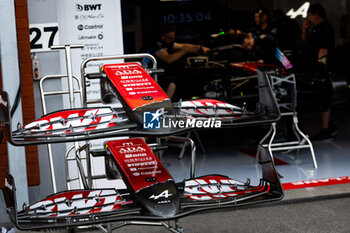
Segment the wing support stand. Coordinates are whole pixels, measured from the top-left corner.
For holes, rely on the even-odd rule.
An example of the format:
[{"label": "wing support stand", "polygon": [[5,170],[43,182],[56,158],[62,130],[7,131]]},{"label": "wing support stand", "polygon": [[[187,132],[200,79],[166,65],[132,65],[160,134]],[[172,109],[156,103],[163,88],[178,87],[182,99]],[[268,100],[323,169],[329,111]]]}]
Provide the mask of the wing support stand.
[{"label": "wing support stand", "polygon": [[191,138],[187,137],[171,136],[169,136],[168,139],[171,140],[179,142],[184,142],[186,144],[190,145],[191,151],[191,164],[190,173],[190,177],[192,180],[195,176],[195,170],[196,152],[196,147],[194,142]]},{"label": "wing support stand", "polygon": [[[294,136],[296,139],[296,141],[292,141],[280,142],[281,143],[274,142],[277,130],[276,127],[277,123],[275,122],[271,123],[270,128],[268,132],[261,140],[259,144],[268,149],[269,153],[273,156],[273,151],[285,151],[289,152],[297,149],[295,159],[299,153],[299,149],[305,148],[310,150],[314,168],[316,169],[318,167],[312,143],[308,137],[299,129],[298,124],[298,119],[296,110],[297,102],[296,82],[294,74],[285,75],[279,76],[266,72],[265,74],[270,80],[271,86],[273,90],[275,96],[278,100],[278,105],[281,111],[281,117],[292,117],[292,128]],[[259,161],[259,152],[257,152],[256,157],[256,161]],[[268,140],[267,144],[264,143]]]},{"label": "wing support stand", "polygon": [[[85,45],[58,45],[53,47],[52,45],[51,50],[55,50],[64,49],[65,51],[66,64],[67,74],[53,75],[44,76],[40,79],[39,86],[42,105],[43,115],[47,114],[45,96],[69,94],[69,98],[70,108],[75,108],[74,94],[76,93],[80,94],[80,100],[82,104],[82,88],[80,80],[75,76],[72,73],[71,53],[71,49],[78,48],[83,48]],[[65,90],[57,91],[44,91],[44,82],[51,79],[62,79],[67,77],[68,90],[64,91]],[[49,163],[53,192],[55,193],[57,192],[57,188],[54,164],[52,153],[52,148],[51,144],[47,144]],[[73,79],[77,83],[78,87],[75,91],[73,84]]]}]

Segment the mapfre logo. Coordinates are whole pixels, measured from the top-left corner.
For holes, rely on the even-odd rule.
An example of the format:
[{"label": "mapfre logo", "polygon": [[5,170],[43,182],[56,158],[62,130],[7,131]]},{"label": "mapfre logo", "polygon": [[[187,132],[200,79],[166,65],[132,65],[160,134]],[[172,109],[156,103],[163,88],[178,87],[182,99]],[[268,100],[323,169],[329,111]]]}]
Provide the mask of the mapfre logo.
[{"label": "mapfre logo", "polygon": [[84,5],[76,4],[76,10],[80,12],[83,11],[92,11],[101,10],[101,5],[103,4],[88,4]]}]

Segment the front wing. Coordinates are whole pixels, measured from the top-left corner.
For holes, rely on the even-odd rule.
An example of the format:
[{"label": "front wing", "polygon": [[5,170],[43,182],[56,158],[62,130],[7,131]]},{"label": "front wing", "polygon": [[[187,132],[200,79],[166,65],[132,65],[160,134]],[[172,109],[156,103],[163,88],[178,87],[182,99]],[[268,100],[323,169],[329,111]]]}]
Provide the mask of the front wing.
[{"label": "front wing", "polygon": [[[262,171],[262,178],[257,186],[251,185],[249,181],[243,182],[221,175],[210,175],[189,179],[182,182],[176,183],[176,191],[170,191],[168,181],[164,182],[156,182],[150,187],[136,191],[132,187],[128,181],[124,179],[128,188],[120,190],[110,189],[74,190],[58,193],[50,196],[41,201],[28,206],[24,205],[21,211],[17,212],[15,197],[16,188],[13,179],[10,175],[6,178],[5,187],[3,191],[9,214],[12,220],[20,230],[56,229],[57,228],[100,224],[112,222],[135,220],[156,221],[162,221],[176,219],[200,211],[228,207],[235,207],[279,200],[283,198],[283,190],[273,163],[265,148],[260,147]],[[168,206],[175,206],[170,202],[175,199],[179,199],[179,204],[171,214],[164,215],[156,211]],[[156,208],[150,208],[145,200],[143,199],[153,199]],[[149,193],[149,188],[153,189],[154,193]],[[140,198],[140,195],[145,198]]]},{"label": "front wing", "polygon": [[[0,91],[0,123],[7,135],[7,139],[14,145],[29,145],[68,142],[122,136],[150,136],[159,137],[177,134],[191,130],[196,130],[200,129],[197,125],[203,125],[206,121],[210,120],[215,123],[219,122],[221,127],[236,127],[267,123],[275,122],[279,119],[280,113],[267,76],[267,72],[258,71],[259,90],[259,101],[255,106],[248,110],[245,106],[239,107],[232,104],[216,100],[205,99],[201,100],[184,101],[177,103],[171,103],[169,99],[165,99],[141,105],[137,107],[126,101],[128,98],[122,95],[124,89],[115,91],[119,94],[119,98],[124,107],[120,108],[112,108],[108,107],[73,109],[56,112],[46,115],[39,119],[24,126],[19,125],[15,131],[11,131],[10,105],[8,101],[7,93]],[[152,129],[145,127],[144,113],[151,113],[162,113],[162,117],[173,122],[186,121],[189,119],[195,119],[199,124],[191,124],[181,127],[174,125]],[[152,87],[158,87],[155,82]]]}]

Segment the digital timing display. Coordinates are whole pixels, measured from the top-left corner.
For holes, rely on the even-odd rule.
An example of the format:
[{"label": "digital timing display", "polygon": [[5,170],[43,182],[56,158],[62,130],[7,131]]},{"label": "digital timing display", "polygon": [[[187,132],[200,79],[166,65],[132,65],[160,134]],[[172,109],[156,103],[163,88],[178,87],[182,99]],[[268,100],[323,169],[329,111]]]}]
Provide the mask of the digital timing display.
[{"label": "digital timing display", "polygon": [[201,23],[206,21],[210,21],[212,19],[212,15],[211,12],[186,12],[184,13],[172,13],[164,15],[163,16],[163,23],[167,24],[182,23]]},{"label": "digital timing display", "polygon": [[159,12],[161,12],[161,20],[163,24],[172,25],[176,28],[176,42],[200,43],[209,35],[217,31],[221,28],[226,26],[227,14],[227,0],[218,0],[214,1],[210,0],[189,0],[187,1],[161,1],[159,4]]}]

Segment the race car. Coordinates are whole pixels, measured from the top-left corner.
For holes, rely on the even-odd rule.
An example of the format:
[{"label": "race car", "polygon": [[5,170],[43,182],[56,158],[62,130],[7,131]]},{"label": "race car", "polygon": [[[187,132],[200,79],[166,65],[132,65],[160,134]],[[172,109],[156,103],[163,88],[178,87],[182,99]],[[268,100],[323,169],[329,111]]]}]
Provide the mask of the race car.
[{"label": "race car", "polygon": [[3,192],[10,217],[19,230],[53,229],[63,227],[73,227],[85,225],[95,225],[115,222],[134,223],[139,222],[162,225],[174,232],[181,232],[180,228],[172,228],[162,221],[174,220],[196,212],[209,209],[239,206],[279,200],[283,198],[283,191],[272,157],[265,148],[259,146],[262,173],[259,185],[251,185],[249,180],[241,181],[223,175],[211,174],[199,177],[195,177],[195,151],[193,151],[190,177],[180,182],[176,182],[152,149],[158,149],[163,145],[148,146],[144,138],[157,138],[178,139],[179,133],[206,128],[214,129],[224,127],[238,127],[275,122],[279,119],[280,113],[268,79],[269,71],[258,70],[259,91],[259,102],[253,106],[239,106],[213,99],[201,99],[172,103],[154,79],[138,63],[104,64],[98,74],[86,74],[85,78],[98,78],[108,87],[104,93],[119,99],[123,107],[92,107],[64,110],[48,114],[33,122],[23,126],[18,126],[17,130],[11,132],[10,104],[5,92],[0,91],[0,117],[1,127],[10,143],[17,146],[78,141],[129,135],[128,139],[106,140],[104,144],[105,150],[97,152],[112,164],[111,169],[116,168],[126,185],[126,189],[94,189],[86,184],[84,189],[66,191],[53,194],[36,203],[28,204],[24,203],[21,211],[16,204],[16,190],[15,181],[10,174],[6,178]]}]

